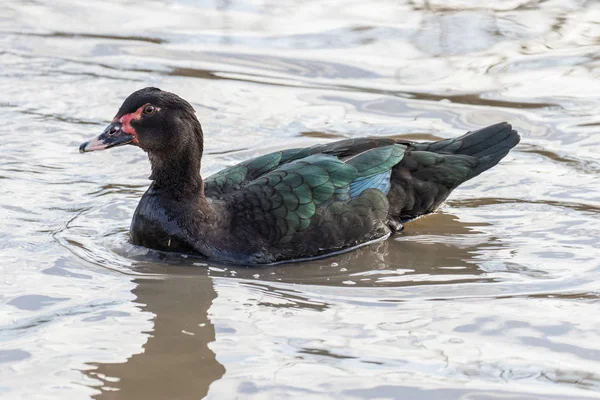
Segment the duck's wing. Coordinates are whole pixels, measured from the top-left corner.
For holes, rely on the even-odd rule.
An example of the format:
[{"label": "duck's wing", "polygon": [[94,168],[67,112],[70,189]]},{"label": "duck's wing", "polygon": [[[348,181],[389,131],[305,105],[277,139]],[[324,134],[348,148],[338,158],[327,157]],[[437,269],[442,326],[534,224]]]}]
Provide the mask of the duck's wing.
[{"label": "duck's wing", "polygon": [[312,155],[319,154],[331,155],[342,159],[352,157],[374,148],[391,145],[395,143],[393,139],[381,138],[362,138],[358,139],[348,139],[305,148],[297,148],[274,152],[251,159],[222,170],[208,177],[204,181],[206,197],[219,198],[228,193],[238,190],[250,182],[286,164]]},{"label": "duck's wing", "polygon": [[[370,148],[357,154],[343,158],[329,154],[315,154],[286,163],[250,182],[243,187],[223,197],[230,209],[233,235],[247,236],[250,232],[258,235],[270,245],[277,246],[290,242],[298,232],[311,231],[311,237],[323,236],[321,246],[331,237],[339,237],[338,243],[326,244],[326,246],[344,246],[349,239],[359,240],[372,231],[376,225],[384,225],[388,210],[386,195],[390,188],[391,169],[403,159],[406,145],[393,144],[381,147]],[[347,233],[361,225],[364,229],[351,235]],[[349,152],[339,150],[342,155]]]}]

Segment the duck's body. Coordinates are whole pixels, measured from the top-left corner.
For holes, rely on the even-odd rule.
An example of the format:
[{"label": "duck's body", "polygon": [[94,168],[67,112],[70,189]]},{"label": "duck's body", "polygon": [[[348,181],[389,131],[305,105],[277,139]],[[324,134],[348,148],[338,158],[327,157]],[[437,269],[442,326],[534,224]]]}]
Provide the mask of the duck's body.
[{"label": "duck's body", "polygon": [[[383,238],[402,228],[403,222],[434,211],[458,185],[497,164],[519,141],[519,135],[506,123],[498,124],[452,139],[429,143],[421,143],[381,138],[350,139],[306,148],[284,150],[246,161],[221,171],[203,181],[199,174],[202,151],[202,131],[188,103],[174,95],[150,87],[132,94],[122,106],[113,123],[99,138],[81,145],[84,152],[134,142],[149,153],[153,172],[151,185],[140,201],[131,225],[132,243],[159,250],[189,253],[224,262],[251,264],[261,264],[323,256]],[[178,113],[175,122],[166,120],[168,113]],[[145,117],[145,107],[153,107],[154,111]],[[157,124],[165,125],[160,134]],[[162,121],[156,117],[162,112]]]}]

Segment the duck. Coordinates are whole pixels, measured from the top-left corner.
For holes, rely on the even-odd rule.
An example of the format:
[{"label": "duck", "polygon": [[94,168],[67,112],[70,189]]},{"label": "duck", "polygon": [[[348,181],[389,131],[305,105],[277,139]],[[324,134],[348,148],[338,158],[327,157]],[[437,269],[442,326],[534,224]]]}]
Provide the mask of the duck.
[{"label": "duck", "polygon": [[130,227],[130,239],[133,244],[156,250],[196,256],[221,263],[251,265],[272,264],[325,257],[386,239],[403,228],[407,222],[434,212],[458,186],[496,165],[520,140],[519,134],[505,121],[453,138],[431,142],[420,142],[384,137],[363,137],[272,152],[236,164],[203,179],[200,173],[204,141],[203,130],[190,103],[177,95],[154,87],[148,87],[136,91],[127,97],[111,122],[99,136],[81,144],[80,153],[102,150],[125,145],[137,146],[147,153],[151,167],[150,184],[135,210]]}]

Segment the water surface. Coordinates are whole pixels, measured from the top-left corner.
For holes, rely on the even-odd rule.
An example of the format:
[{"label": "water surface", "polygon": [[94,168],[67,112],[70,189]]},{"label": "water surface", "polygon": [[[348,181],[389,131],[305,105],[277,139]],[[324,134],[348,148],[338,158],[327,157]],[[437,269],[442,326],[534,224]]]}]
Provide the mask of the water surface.
[{"label": "water surface", "polygon": [[[583,0],[427,1],[160,0],[143,2],[123,0],[83,1],[4,0],[0,18],[0,264],[0,397],[8,399],[236,399],[355,399],[468,400],[600,399],[600,282],[600,2]],[[260,268],[231,268],[184,257],[154,253],[128,244],[128,225],[135,206],[148,185],[149,164],[143,151],[129,147],[79,156],[78,144],[103,130],[129,92],[151,84],[179,94],[193,103],[206,135],[203,175],[273,150],[366,135],[431,140],[458,136],[466,131],[506,119],[522,133],[522,142],[500,165],[460,187],[438,213],[416,221],[388,241],[323,260]]]}]

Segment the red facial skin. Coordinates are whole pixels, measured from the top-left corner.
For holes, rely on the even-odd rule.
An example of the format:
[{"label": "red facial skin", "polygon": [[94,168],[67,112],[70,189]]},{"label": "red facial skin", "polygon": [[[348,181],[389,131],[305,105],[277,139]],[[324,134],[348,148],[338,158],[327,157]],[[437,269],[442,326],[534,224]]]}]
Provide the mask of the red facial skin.
[{"label": "red facial skin", "polygon": [[[120,122],[122,125],[122,131],[135,137],[134,138],[131,143],[136,145],[140,144],[138,142],[137,134],[135,130],[131,125],[131,121],[141,119],[144,108],[152,104],[148,103],[138,108],[135,112],[123,115],[122,117],[118,119],[115,117],[112,122]],[[154,107],[155,111],[156,112],[160,111],[160,107]]]},{"label": "red facial skin", "polygon": [[132,143],[137,145],[138,143],[137,135],[135,129],[131,125],[131,120],[138,120],[142,118],[143,109],[149,104],[145,104],[136,110],[135,112],[123,115],[120,119],[114,118],[112,122],[120,122],[122,125],[122,130],[126,133],[134,136]]}]

